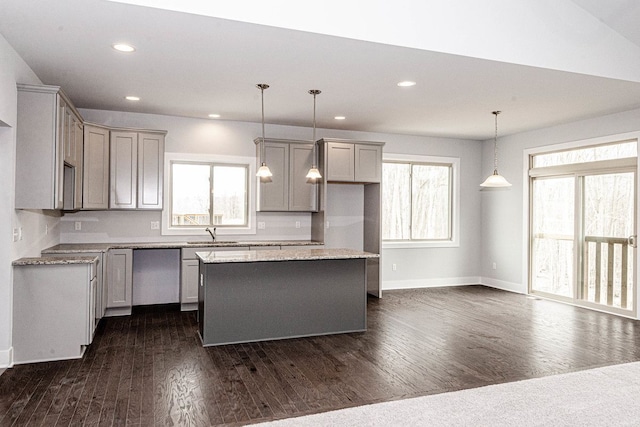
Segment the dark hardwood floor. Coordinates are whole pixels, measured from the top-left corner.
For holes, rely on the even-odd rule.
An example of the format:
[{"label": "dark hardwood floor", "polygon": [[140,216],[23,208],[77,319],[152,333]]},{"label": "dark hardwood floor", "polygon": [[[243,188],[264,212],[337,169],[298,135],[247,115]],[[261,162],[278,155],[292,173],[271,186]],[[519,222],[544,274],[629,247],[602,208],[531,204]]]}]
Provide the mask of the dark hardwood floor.
[{"label": "dark hardwood floor", "polygon": [[575,371],[607,365],[640,360],[640,322],[479,286],[385,292],[384,298],[368,300],[368,332],[205,348],[198,342],[195,312],[181,313],[174,307],[138,307],[132,316],[103,319],[93,342],[82,360],[20,365],[8,370],[0,376],[0,426],[21,425],[175,426],[239,425],[371,403],[406,398]]}]

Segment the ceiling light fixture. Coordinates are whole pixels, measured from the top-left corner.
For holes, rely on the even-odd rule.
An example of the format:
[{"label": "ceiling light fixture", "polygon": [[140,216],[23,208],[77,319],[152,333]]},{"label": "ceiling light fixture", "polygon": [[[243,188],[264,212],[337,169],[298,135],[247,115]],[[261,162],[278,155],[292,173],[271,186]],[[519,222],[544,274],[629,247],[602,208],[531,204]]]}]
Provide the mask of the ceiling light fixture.
[{"label": "ceiling light fixture", "polygon": [[139,97],[135,96],[126,96],[125,99],[129,101],[139,101],[140,99]]},{"label": "ceiling light fixture", "polygon": [[313,138],[312,161],[312,165],[306,176],[307,179],[313,180],[322,178],[322,177],[317,167],[316,160],[316,96],[322,92],[319,90],[310,90],[307,92],[313,96]]},{"label": "ceiling light fixture", "polygon": [[337,120],[344,120],[347,118],[344,116],[335,116],[334,119]]},{"label": "ceiling light fixture", "polygon": [[262,114],[262,137],[260,149],[261,166],[259,168],[256,175],[258,177],[263,181],[268,181],[272,177],[272,173],[266,164],[264,156],[265,130],[264,107],[264,90],[269,88],[269,84],[258,84],[255,86],[261,90]]},{"label": "ceiling light fixture", "polygon": [[220,114],[209,114],[208,117],[211,118],[219,118],[221,117]]},{"label": "ceiling light fixture", "polygon": [[495,188],[506,187],[511,187],[511,184],[502,176],[498,172],[497,147],[498,125],[498,116],[502,111],[494,111],[491,113],[495,115],[495,125],[494,148],[494,169],[493,174],[488,177],[480,186],[483,187]]},{"label": "ceiling light fixture", "polygon": [[120,52],[128,53],[133,52],[136,50],[133,46],[123,43],[117,43],[112,45],[112,48]]},{"label": "ceiling light fixture", "polygon": [[397,86],[402,87],[408,87],[415,86],[416,84],[416,82],[412,81],[402,81],[397,83]]}]

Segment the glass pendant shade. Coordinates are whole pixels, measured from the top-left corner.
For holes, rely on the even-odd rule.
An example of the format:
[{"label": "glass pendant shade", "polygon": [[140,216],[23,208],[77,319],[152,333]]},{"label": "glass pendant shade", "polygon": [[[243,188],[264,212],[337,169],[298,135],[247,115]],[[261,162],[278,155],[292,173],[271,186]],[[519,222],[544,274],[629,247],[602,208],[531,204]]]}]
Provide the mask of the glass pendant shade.
[{"label": "glass pendant shade", "polygon": [[266,163],[263,162],[257,172],[256,176],[262,178],[268,178],[273,176],[272,173],[266,164]]},{"label": "glass pendant shade", "polygon": [[314,165],[308,172],[306,176],[307,179],[318,179],[322,178],[322,177],[317,167]]},{"label": "glass pendant shade", "polygon": [[509,187],[513,185],[507,181],[503,176],[499,174],[497,170],[494,170],[494,173],[487,178],[480,186],[483,187],[490,187],[494,188],[505,187]]}]

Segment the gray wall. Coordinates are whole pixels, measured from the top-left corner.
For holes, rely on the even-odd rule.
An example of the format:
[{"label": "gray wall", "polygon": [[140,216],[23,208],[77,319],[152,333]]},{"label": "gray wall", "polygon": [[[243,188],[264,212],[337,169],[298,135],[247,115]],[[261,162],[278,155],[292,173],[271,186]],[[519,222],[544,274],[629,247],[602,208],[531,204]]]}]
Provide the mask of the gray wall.
[{"label": "gray wall", "polygon": [[[382,254],[383,282],[394,288],[467,283],[479,283],[479,248],[481,243],[480,212],[480,194],[477,180],[480,173],[481,142],[465,140],[318,129],[318,137],[381,141],[387,142],[384,148],[385,153],[457,157],[461,159],[460,171],[461,187],[460,246],[455,248],[405,249],[385,249]],[[261,134],[260,124],[131,113],[81,109],[81,113],[87,121],[111,126],[158,129],[167,130],[166,152],[207,153],[242,156],[255,156],[253,139]],[[136,240],[156,241],[161,240],[184,241],[186,236],[162,236],[158,230],[150,230],[149,221],[160,221],[160,212],[80,212],[65,215],[61,222],[61,242],[77,243],[94,241],[109,242]],[[230,239],[310,239],[310,214],[258,213],[258,221],[266,221],[266,229],[253,236],[224,236]],[[311,128],[301,127],[266,125],[266,137],[297,139],[310,139],[312,132]],[[74,231],[74,221],[82,221],[82,231]],[[302,228],[295,230],[295,221],[301,221]],[[399,268],[394,272],[390,267],[395,262]],[[351,220],[343,215],[346,222]],[[350,208],[342,206],[342,211]]]},{"label": "gray wall", "polygon": [[[15,132],[17,109],[17,98],[16,83],[42,83],[0,34],[0,183],[0,234],[1,238],[0,249],[0,368],[7,366],[11,359],[12,302],[13,298],[12,273],[11,261],[21,257],[39,255],[41,247],[56,244],[59,238],[57,227],[59,220],[57,216],[50,216],[41,211],[14,211],[15,189],[15,169],[16,137]],[[12,242],[12,228],[23,228],[23,240],[16,242]],[[45,225],[50,229],[50,234],[44,234]]]},{"label": "gray wall", "polygon": [[[631,132],[640,131],[640,109],[594,118],[499,138],[499,171],[514,185],[509,191],[482,191],[481,215],[482,233],[481,270],[482,282],[494,286],[519,292],[527,292],[526,272],[528,267],[527,255],[528,211],[526,167],[524,160],[525,150],[537,147],[548,146]],[[482,174],[477,177],[477,183],[481,182],[493,169],[493,140],[483,142],[482,165]],[[508,121],[508,111],[499,116],[501,121]],[[493,261],[497,266],[496,270],[491,269]]]}]

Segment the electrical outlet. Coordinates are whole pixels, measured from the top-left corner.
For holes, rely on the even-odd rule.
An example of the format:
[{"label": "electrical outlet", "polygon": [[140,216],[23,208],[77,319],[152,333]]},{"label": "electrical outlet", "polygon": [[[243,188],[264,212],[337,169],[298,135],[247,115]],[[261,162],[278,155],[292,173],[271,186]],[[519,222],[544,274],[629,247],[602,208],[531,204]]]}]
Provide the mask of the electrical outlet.
[{"label": "electrical outlet", "polygon": [[326,229],[329,229],[330,227],[330,222],[328,221],[326,221]]},{"label": "electrical outlet", "polygon": [[19,233],[18,228],[14,227],[13,230],[13,242],[17,242],[19,239]]},{"label": "electrical outlet", "polygon": [[301,228],[301,224],[300,221],[296,221],[295,224],[295,228],[297,229]]},{"label": "electrical outlet", "polygon": [[151,230],[159,230],[160,226],[159,221],[152,221],[151,220],[150,225]]},{"label": "electrical outlet", "polygon": [[80,221],[76,221],[74,225],[76,231],[80,231],[82,228],[82,223]]},{"label": "electrical outlet", "polygon": [[45,235],[48,235],[48,224],[45,224]]},{"label": "electrical outlet", "polygon": [[396,271],[397,269],[397,264],[393,263],[392,266],[392,271]]},{"label": "electrical outlet", "polygon": [[492,267],[493,270],[496,270],[497,266],[496,262],[493,262]]},{"label": "electrical outlet", "polygon": [[19,227],[18,230],[18,240],[22,241],[23,239],[23,231],[22,227]]},{"label": "electrical outlet", "polygon": [[258,221],[258,229],[265,229],[266,227],[266,226],[265,222],[260,221],[259,223]]}]

